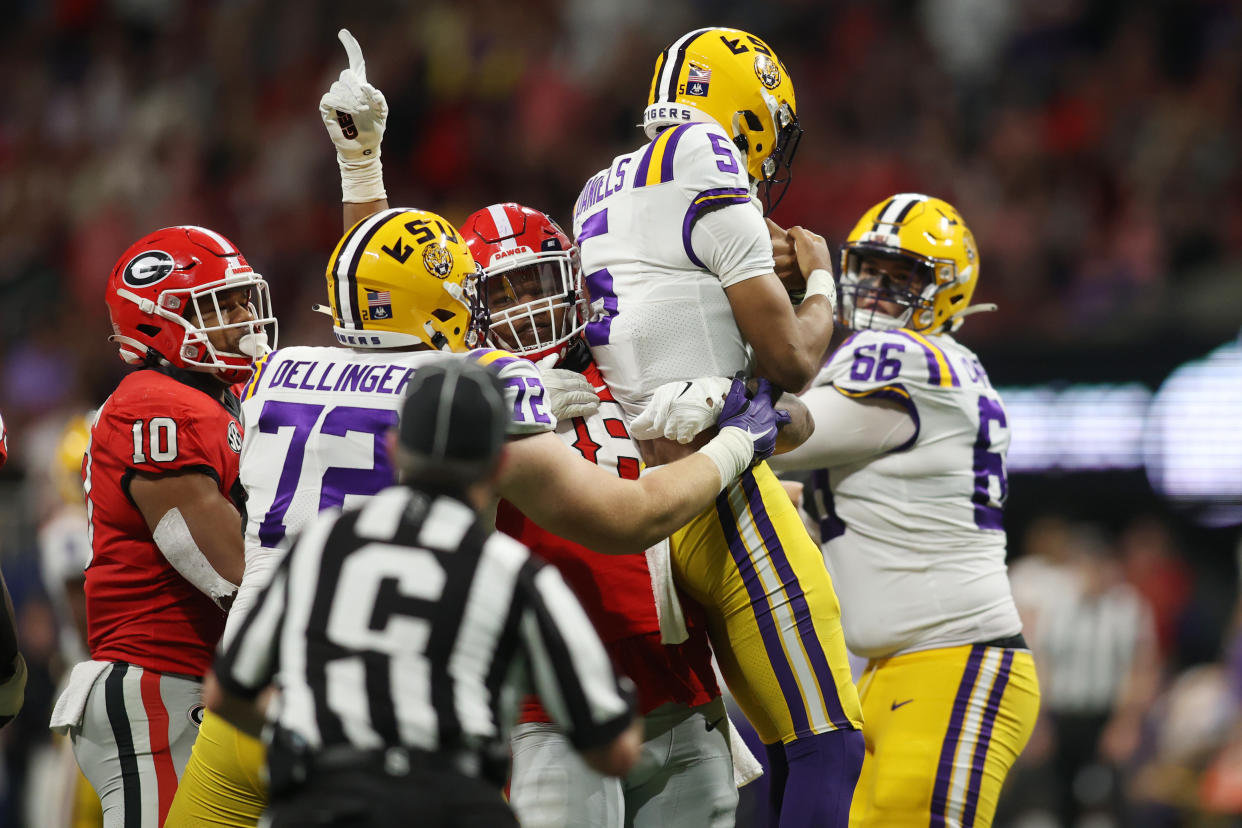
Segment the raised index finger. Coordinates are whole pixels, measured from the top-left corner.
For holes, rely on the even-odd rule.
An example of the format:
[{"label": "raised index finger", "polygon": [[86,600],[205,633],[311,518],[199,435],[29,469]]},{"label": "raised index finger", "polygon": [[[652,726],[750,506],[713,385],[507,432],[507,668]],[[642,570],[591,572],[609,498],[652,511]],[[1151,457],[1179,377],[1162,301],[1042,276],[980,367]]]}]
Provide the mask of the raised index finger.
[{"label": "raised index finger", "polygon": [[361,80],[365,82],[365,63],[360,46],[348,29],[341,28],[338,33],[338,37],[345,49],[349,64],[349,69],[357,73]]}]

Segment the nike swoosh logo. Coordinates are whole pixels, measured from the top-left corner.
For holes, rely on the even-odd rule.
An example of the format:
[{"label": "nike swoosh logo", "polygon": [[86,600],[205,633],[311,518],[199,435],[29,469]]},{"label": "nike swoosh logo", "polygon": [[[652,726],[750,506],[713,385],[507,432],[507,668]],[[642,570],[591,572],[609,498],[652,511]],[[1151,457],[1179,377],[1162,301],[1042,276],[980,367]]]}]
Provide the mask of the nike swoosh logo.
[{"label": "nike swoosh logo", "polygon": [[693,384],[691,381],[687,381],[683,390],[679,393],[678,397],[683,396],[686,392],[690,390]]},{"label": "nike swoosh logo", "polygon": [[912,702],[914,699],[908,699],[901,702],[893,701],[891,704],[891,710],[895,711],[899,708]]},{"label": "nike swoosh logo", "polygon": [[765,436],[770,433],[773,429],[766,429],[765,431],[756,433],[747,428],[745,430],[752,440],[756,440]]},{"label": "nike swoosh logo", "polygon": [[716,720],[711,722],[705,722],[705,727],[706,731],[711,731],[719,726],[724,720],[723,716],[722,718]]}]

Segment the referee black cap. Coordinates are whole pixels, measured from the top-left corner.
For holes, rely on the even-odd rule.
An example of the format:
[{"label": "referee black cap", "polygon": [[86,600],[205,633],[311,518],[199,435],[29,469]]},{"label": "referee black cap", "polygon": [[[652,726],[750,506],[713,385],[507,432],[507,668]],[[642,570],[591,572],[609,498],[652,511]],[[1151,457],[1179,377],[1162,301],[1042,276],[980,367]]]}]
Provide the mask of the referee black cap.
[{"label": "referee black cap", "polygon": [[440,467],[466,473],[475,472],[481,476],[493,467],[502,449],[510,417],[502,383],[494,373],[465,358],[451,358],[434,362],[416,370],[402,405],[399,432],[399,445],[421,468]]}]

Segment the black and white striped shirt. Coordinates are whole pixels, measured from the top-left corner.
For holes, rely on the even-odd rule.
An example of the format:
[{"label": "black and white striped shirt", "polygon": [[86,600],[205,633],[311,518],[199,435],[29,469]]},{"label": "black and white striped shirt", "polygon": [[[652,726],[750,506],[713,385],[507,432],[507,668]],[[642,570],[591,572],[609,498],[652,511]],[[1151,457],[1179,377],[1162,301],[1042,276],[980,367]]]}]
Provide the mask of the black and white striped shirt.
[{"label": "black and white striped shirt", "polygon": [[251,699],[273,681],[281,692],[267,714],[280,728],[300,736],[312,750],[345,745],[364,750],[398,746],[419,750],[494,750],[505,742],[520,694],[534,690],[579,750],[604,745],[627,727],[633,709],[585,612],[555,569],[535,561],[520,542],[485,529],[472,509],[460,501],[396,486],[378,493],[357,512],[325,511],[281,562],[273,578],[215,666],[220,685],[236,695]]}]

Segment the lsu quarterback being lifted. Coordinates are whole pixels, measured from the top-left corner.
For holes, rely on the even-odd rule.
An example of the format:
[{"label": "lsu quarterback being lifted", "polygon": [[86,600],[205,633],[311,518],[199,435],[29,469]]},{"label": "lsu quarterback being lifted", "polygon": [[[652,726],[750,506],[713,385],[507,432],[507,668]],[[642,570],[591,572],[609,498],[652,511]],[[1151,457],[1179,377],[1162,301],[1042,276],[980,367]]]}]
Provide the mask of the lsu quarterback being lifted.
[{"label": "lsu quarterback being lifted", "polygon": [[[506,501],[500,502],[496,528],[522,541],[539,557],[558,567],[582,602],[617,669],[634,681],[639,711],[644,719],[644,761],[623,780],[601,776],[578,758],[568,736],[534,695],[524,701],[511,736],[513,758],[510,800],[524,828],[552,828],[569,825],[585,828],[612,828],[678,825],[732,826],[737,800],[724,705],[711,667],[711,653],[700,608],[688,608],[685,641],[663,644],[647,558],[639,555],[604,555],[547,531]],[[575,409],[557,410],[557,436],[581,456],[623,479],[638,479],[642,463],[619,406],[607,388],[580,334],[587,320],[577,248],[550,217],[529,207],[508,203],[488,206],[467,218],[462,233],[485,273],[482,293],[489,315],[489,343],[545,365],[544,382],[569,387],[574,377],[584,381],[588,394]]]},{"label": "lsu quarterback being lifted", "polygon": [[[769,210],[783,195],[800,135],[792,83],[784,66],[763,40],[735,29],[705,28],[677,38],[657,59],[644,117],[647,144],[618,158],[588,181],[575,207],[574,224],[589,293],[599,312],[584,333],[607,384],[629,418],[636,418],[660,385],[752,371],[788,391],[798,392],[816,375],[831,336],[836,288],[824,239],[799,228],[790,230],[806,282],[805,298],[796,311],[774,270],[772,244],[756,192]],[[772,767],[772,822],[782,827],[844,825],[863,756],[862,719],[846,657],[836,596],[818,550],[768,465],[760,463],[727,488],[717,501],[671,537],[671,566],[679,585],[707,610],[712,643],[728,686],[767,747]],[[646,459],[651,466],[681,456],[689,447],[635,429]],[[711,435],[706,432],[690,438],[697,444]]]},{"label": "lsu quarterback being lifted", "polygon": [[944,201],[919,194],[897,194],[868,210],[843,246],[841,266],[841,321],[853,330],[803,398],[818,424],[812,440],[773,462],[778,470],[814,469],[825,559],[843,598],[844,627],[850,650],[871,659],[859,683],[865,719],[866,759],[853,804],[851,826],[928,825],[990,825],[1002,782],[1031,734],[1039,707],[1038,681],[1007,579],[1002,511],[1007,491],[1005,456],[1010,438],[1004,406],[975,355],[951,336],[968,314],[994,306],[969,304],[979,276],[979,257],[973,236],[958,211]]}]

